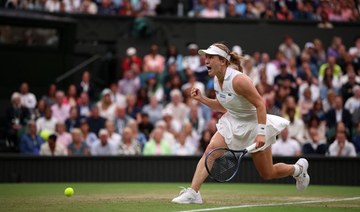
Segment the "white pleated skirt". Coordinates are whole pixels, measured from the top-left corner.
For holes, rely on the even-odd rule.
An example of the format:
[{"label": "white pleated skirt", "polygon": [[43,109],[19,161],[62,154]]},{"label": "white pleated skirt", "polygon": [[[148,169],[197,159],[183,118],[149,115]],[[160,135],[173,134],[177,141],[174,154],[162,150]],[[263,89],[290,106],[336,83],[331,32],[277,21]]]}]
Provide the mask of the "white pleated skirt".
[{"label": "white pleated skirt", "polygon": [[[236,117],[227,112],[220,118],[216,126],[218,131],[224,138],[227,145],[229,149],[238,150],[244,149],[254,143],[257,133],[258,120],[256,115],[245,118]],[[276,142],[276,136],[284,129],[289,125],[289,121],[281,117],[273,115],[267,114],[266,127],[266,141],[264,146],[258,149],[252,151],[249,153],[253,153],[265,150],[267,147]]]}]

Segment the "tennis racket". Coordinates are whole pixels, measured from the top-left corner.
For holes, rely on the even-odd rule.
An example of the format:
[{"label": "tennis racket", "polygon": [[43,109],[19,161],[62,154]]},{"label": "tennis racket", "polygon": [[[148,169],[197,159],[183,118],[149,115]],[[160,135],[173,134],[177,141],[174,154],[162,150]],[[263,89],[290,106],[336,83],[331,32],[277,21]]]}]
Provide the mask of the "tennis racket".
[{"label": "tennis racket", "polygon": [[218,182],[227,182],[235,177],[239,169],[242,158],[250,151],[254,150],[256,147],[256,142],[245,149],[241,150],[233,150],[226,148],[216,148],[212,150],[206,155],[205,162],[205,166],[208,173],[211,178]]}]

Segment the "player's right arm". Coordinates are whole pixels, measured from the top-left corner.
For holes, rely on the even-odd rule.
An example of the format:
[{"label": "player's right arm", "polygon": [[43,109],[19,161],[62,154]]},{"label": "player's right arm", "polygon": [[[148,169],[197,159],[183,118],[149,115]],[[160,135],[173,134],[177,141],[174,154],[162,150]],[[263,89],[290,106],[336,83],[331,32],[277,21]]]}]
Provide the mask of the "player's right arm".
[{"label": "player's right arm", "polygon": [[211,99],[201,94],[200,90],[194,87],[192,88],[191,89],[191,93],[190,91],[191,97],[200,102],[203,104],[207,105],[207,106],[216,111],[224,113],[228,111],[221,105],[217,99]]}]

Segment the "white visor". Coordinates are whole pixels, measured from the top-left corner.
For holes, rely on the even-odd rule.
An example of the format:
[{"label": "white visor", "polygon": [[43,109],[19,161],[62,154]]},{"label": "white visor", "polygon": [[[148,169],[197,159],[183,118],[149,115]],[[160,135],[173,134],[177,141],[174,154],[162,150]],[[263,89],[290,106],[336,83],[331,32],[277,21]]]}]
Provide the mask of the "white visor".
[{"label": "white visor", "polygon": [[226,59],[230,62],[230,55],[228,54],[223,50],[213,45],[211,45],[208,49],[204,50],[205,49],[201,49],[197,52],[201,55],[207,55],[205,54],[212,55],[217,55],[222,57]]}]

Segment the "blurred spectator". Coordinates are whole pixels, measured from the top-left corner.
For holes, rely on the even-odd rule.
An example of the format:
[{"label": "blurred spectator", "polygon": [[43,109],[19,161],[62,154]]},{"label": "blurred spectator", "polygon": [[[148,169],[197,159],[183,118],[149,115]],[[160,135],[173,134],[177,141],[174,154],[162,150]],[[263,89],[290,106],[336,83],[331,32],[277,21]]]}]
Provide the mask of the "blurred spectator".
[{"label": "blurred spectator", "polygon": [[141,153],[141,147],[139,143],[135,138],[131,129],[132,128],[126,127],[125,126],[123,133],[123,135],[121,141],[119,145],[119,154],[122,155],[140,155]]},{"label": "blurred spectator", "polygon": [[[330,56],[333,57],[338,58],[339,56],[339,50],[340,48],[343,44],[342,38],[338,36],[334,36],[332,40],[331,44],[328,48],[327,51],[327,56],[330,57]],[[333,61],[335,61],[334,59]]]},{"label": "blurred spectator", "polygon": [[311,116],[307,122],[306,124],[305,135],[305,140],[310,140],[311,138],[310,133],[310,129],[312,128],[316,128],[318,132],[318,136],[320,141],[327,141],[326,134],[326,125],[325,121],[322,120],[322,121],[316,116]]},{"label": "blurred spectator", "polygon": [[113,144],[109,142],[109,138],[108,137],[109,135],[107,130],[106,129],[103,129],[99,130],[99,140],[92,146],[91,151],[91,155],[98,156],[113,156],[118,154],[118,147],[117,147]]},{"label": "blurred spectator", "polygon": [[288,8],[286,4],[282,4],[282,6],[281,6],[279,11],[276,12],[276,18],[279,20],[285,20],[290,21],[294,19],[294,15],[292,13]]},{"label": "blurred spectator", "polygon": [[156,123],[155,128],[159,128],[163,130],[163,138],[167,143],[168,141],[169,146],[172,147],[174,146],[176,141],[175,137],[173,133],[169,131],[167,123],[163,120],[161,120]]},{"label": "blurred spectator", "polygon": [[202,155],[205,151],[207,147],[211,140],[212,136],[212,134],[210,130],[209,129],[205,129],[202,133],[199,141],[199,146],[197,152],[198,155]]},{"label": "blurred spectator", "polygon": [[314,9],[312,4],[309,0],[308,2],[304,1],[297,1],[297,9],[294,11],[293,16],[294,14],[294,19],[299,20],[316,20],[316,17],[314,13]]},{"label": "blurred spectator", "polygon": [[126,97],[120,93],[118,91],[118,87],[117,83],[111,83],[110,86],[111,94],[110,92],[110,97],[113,104],[118,105],[125,105],[126,103]]},{"label": "blurred spectator", "polygon": [[111,90],[109,88],[105,88],[102,92],[100,101],[96,102],[98,103],[96,104],[99,109],[99,114],[102,118],[110,120],[113,120],[114,118],[116,105],[112,102],[110,94],[111,94]]},{"label": "blurred spectator", "polygon": [[159,128],[155,128],[152,133],[151,138],[145,145],[144,148],[143,153],[145,156],[154,155],[170,155],[172,152],[170,145],[163,139],[163,130]]},{"label": "blurred spectator", "polygon": [[314,55],[317,62],[318,67],[319,66],[324,63],[326,62],[326,53],[324,49],[322,41],[320,39],[316,38],[316,40],[315,38],[313,42],[314,44]]},{"label": "blurred spectator", "polygon": [[318,131],[317,129],[312,127],[309,131],[310,136],[310,140],[306,141],[308,142],[304,144],[303,147],[302,151],[304,155],[325,155],[327,151],[327,147],[325,143],[325,141],[321,141],[319,138]]},{"label": "blurred spectator", "polygon": [[86,142],[83,141],[83,136],[81,130],[78,128],[73,128],[71,132],[72,136],[72,141],[68,146],[68,155],[79,156],[86,156],[90,154],[90,152],[89,148],[86,143]]},{"label": "blurred spectator", "polygon": [[[338,82],[342,74],[342,72],[341,67],[337,64],[336,63],[336,58],[333,56],[328,56],[328,58],[327,62],[320,66],[319,71],[319,81],[321,82],[326,79],[325,78],[326,76],[331,77],[333,77],[330,79],[334,79],[335,78]],[[333,86],[338,86],[339,84],[339,82],[338,83]],[[333,83],[335,83],[334,80]]]},{"label": "blurred spectator", "polygon": [[151,96],[155,96],[158,102],[159,100],[159,102],[163,101],[164,97],[164,91],[162,83],[160,82],[159,81],[156,74],[148,74],[146,83],[147,93],[147,97],[150,98]]},{"label": "blurred spectator", "polygon": [[235,7],[236,13],[240,16],[244,16],[244,15],[246,11],[246,2],[245,4],[244,0],[236,0]]},{"label": "blurred spectator", "polygon": [[80,7],[80,12],[86,14],[97,14],[98,10],[98,9],[97,5],[93,2],[91,1],[93,0],[83,0]]},{"label": "blurred spectator", "polygon": [[188,55],[184,56],[183,61],[183,66],[185,70],[185,73],[192,72],[193,72],[198,68],[199,68],[201,64],[200,61],[200,56],[197,51],[198,51],[198,45],[194,43],[192,43],[188,45]]},{"label": "blurred spectator", "polygon": [[193,127],[191,123],[189,122],[185,122],[182,127],[182,131],[179,133],[185,133],[186,137],[186,142],[187,142],[192,145],[194,149],[199,146],[200,135]]},{"label": "blurred spectator", "polygon": [[[357,36],[354,40],[354,46],[349,48],[349,53],[352,57],[354,62],[358,64],[359,65],[360,62],[360,36]],[[358,68],[360,67],[358,65]]]},{"label": "blurred spectator", "polygon": [[152,124],[155,125],[156,122],[162,119],[162,115],[161,113],[163,109],[163,106],[160,104],[159,104],[157,99],[156,96],[151,96],[150,99],[150,103],[145,105],[142,109],[142,112],[147,114],[149,115],[149,119]]},{"label": "blurred spectator", "polygon": [[242,63],[243,70],[246,75],[249,76],[255,86],[256,85],[259,83],[259,74],[258,69],[254,66],[254,62],[252,58],[248,55],[245,55],[243,60]]},{"label": "blurred spectator", "polygon": [[300,143],[302,146],[305,142],[305,125],[303,120],[295,117],[295,109],[293,108],[288,108],[287,111],[287,113],[290,123],[287,130],[289,138],[293,139]]},{"label": "blurred spectator", "polygon": [[199,136],[205,128],[205,121],[202,115],[202,111],[201,106],[196,103],[194,103],[190,105],[189,108],[190,110],[187,119],[191,124]]},{"label": "blurred spectator", "polygon": [[284,81],[289,81],[292,89],[295,89],[297,85],[296,86],[296,82],[294,76],[288,72],[287,65],[286,63],[281,63],[279,68],[280,72],[279,74],[275,76],[274,81],[275,85],[282,85],[286,82]]},{"label": "blurred spectator", "polygon": [[116,107],[114,123],[115,123],[115,130],[118,134],[122,135],[123,131],[123,130],[128,124],[131,120],[135,120],[132,117],[126,114],[126,107],[121,105],[119,105]]},{"label": "blurred spectator", "polygon": [[[174,45],[169,45],[167,50],[166,61],[166,66],[169,68],[173,64],[175,64],[175,68],[176,72],[183,72],[183,63],[182,65],[183,58],[182,54],[178,52],[178,50],[176,46]],[[168,71],[169,73],[169,70]]]},{"label": "blurred spectator", "polygon": [[226,18],[237,18],[240,16],[237,12],[236,14],[236,10],[235,3],[230,1],[229,1],[227,5]]},{"label": "blurred spectator", "polygon": [[176,89],[177,90],[172,90],[170,94],[171,98],[171,102],[166,105],[165,110],[170,111],[171,111],[173,118],[177,121],[182,124],[186,118],[188,114],[189,110],[188,106],[184,103],[182,101],[183,99],[181,91]]},{"label": "blurred spectator", "polygon": [[55,105],[56,99],[56,94],[57,88],[55,84],[50,84],[48,91],[48,94],[43,96],[42,98],[45,102],[47,105],[52,106],[54,103]]},{"label": "blurred spectator", "polygon": [[137,119],[141,112],[141,108],[137,106],[137,96],[135,95],[127,95],[126,100],[126,114],[133,118],[133,119]]},{"label": "blurred spectator", "polygon": [[64,104],[64,92],[62,91],[57,91],[56,94],[56,103],[51,106],[53,117],[56,118],[57,121],[64,122],[69,116],[70,106],[66,104]]},{"label": "blurred spectator", "polygon": [[120,144],[120,143],[122,136],[116,132],[115,131],[115,126],[113,121],[107,120],[105,125],[106,129],[108,132],[108,141],[113,144],[113,145],[118,147]]},{"label": "blurred spectator", "polygon": [[189,11],[188,16],[191,17],[198,17],[200,13],[204,8],[205,10],[207,0],[196,0],[198,1],[194,1],[194,5],[191,11]]},{"label": "blurred spectator", "polygon": [[81,0],[63,0],[63,3],[65,8],[65,12],[72,13],[77,13],[79,11],[81,3]]},{"label": "blurred spectator", "polygon": [[313,102],[311,98],[311,91],[309,87],[304,90],[302,95],[300,98],[298,103],[299,107],[299,111],[302,118],[305,122],[309,119],[309,113],[313,108],[314,103]]},{"label": "blurred spectator", "polygon": [[100,116],[99,111],[98,105],[97,107],[96,105],[91,108],[91,115],[87,118],[87,122],[89,125],[91,133],[92,132],[96,134],[98,134],[99,130],[105,127],[105,121],[107,120]]},{"label": "blurred spectator", "polygon": [[59,143],[57,143],[57,136],[54,134],[53,134],[49,136],[48,141],[42,144],[40,148],[40,155],[43,156],[67,156],[68,154],[66,147]]},{"label": "blurred spectator", "polygon": [[45,116],[45,111],[47,107],[47,106],[44,100],[42,99],[40,99],[37,103],[37,105],[33,112],[32,116],[31,114],[31,119],[34,120],[36,120],[40,118],[41,117]]},{"label": "blurred spectator", "polygon": [[38,134],[39,133],[44,130],[46,130],[50,132],[50,133],[54,133],[55,132],[55,128],[57,121],[52,115],[52,111],[49,105],[45,110],[45,115],[36,120],[37,130]]},{"label": "blurred spectator", "polygon": [[329,90],[327,94],[327,95],[326,99],[322,100],[323,106],[323,107],[325,113],[332,109],[333,109],[335,101],[336,94],[334,90]]},{"label": "blurred spectator", "polygon": [[47,0],[45,6],[45,10],[49,12],[60,12],[61,10],[62,5],[62,1],[60,0]]},{"label": "blurred spectator", "polygon": [[199,17],[206,18],[224,18],[220,13],[218,9],[216,9],[215,4],[216,3],[215,0],[207,0],[206,3],[206,7],[200,11],[199,16]]},{"label": "blurred spectator", "polygon": [[141,113],[141,117],[138,126],[139,131],[143,133],[146,137],[148,141],[149,140],[150,134],[153,130],[154,129],[154,125],[150,122],[149,115],[146,113]]},{"label": "blurred spectator", "polygon": [[29,86],[27,82],[23,82],[20,87],[20,95],[22,107],[23,106],[27,108],[32,112],[36,106],[37,102],[35,95],[33,93],[29,92]]},{"label": "blurred spectator", "polygon": [[312,108],[309,112],[309,117],[314,116],[316,116],[320,121],[324,121],[325,119],[325,111],[323,109],[323,104],[321,100],[322,99],[319,99],[315,101]]},{"label": "blurred spectator", "polygon": [[[129,47],[128,49],[127,47],[126,54],[127,56],[124,58],[121,65],[123,73],[122,72],[122,76],[124,76],[125,72],[129,70],[131,70],[132,64],[136,64],[138,67],[142,67],[142,61],[141,57],[137,56],[137,51],[135,47]],[[135,75],[139,74],[140,73],[135,73]],[[130,0],[125,0],[128,1]]]},{"label": "blurred spectator", "polygon": [[[153,1],[149,1],[149,2],[146,0],[140,0],[140,7],[138,11],[137,10],[137,15],[138,17],[149,16],[155,16],[156,14],[155,10],[155,6],[152,2],[151,4],[148,3]],[[158,0],[154,0],[156,1]]]},{"label": "blurred spectator", "polygon": [[121,94],[126,96],[131,94],[134,95],[135,95],[140,88],[140,79],[136,74],[135,76],[135,71],[132,69],[125,71],[124,76],[123,78],[118,81],[118,92]]},{"label": "blurred spectator", "polygon": [[141,149],[142,151],[145,144],[147,141],[146,136],[141,132],[139,132],[138,127],[138,122],[137,124],[136,120],[133,119],[128,122],[127,127],[129,127],[132,131],[133,139],[138,141],[141,147]]},{"label": "blurred spectator", "polygon": [[284,54],[287,59],[295,58],[300,55],[300,50],[299,46],[295,43],[293,37],[289,35],[286,35],[284,38],[283,43],[280,44],[279,49]]},{"label": "blurred spectator", "polygon": [[191,144],[187,138],[187,134],[184,132],[180,132],[176,140],[176,142],[172,148],[172,153],[173,155],[184,156],[194,155],[196,150],[195,146],[192,143]]},{"label": "blurred spectator", "polygon": [[270,62],[270,57],[268,53],[262,53],[261,58],[261,62],[258,66],[259,71],[260,75],[260,81],[265,79],[261,77],[264,77],[263,74],[266,76],[266,83],[270,85],[274,85],[274,79],[279,73],[279,72],[276,66]]},{"label": "blurred spectator", "polygon": [[77,86],[77,93],[80,94],[84,92],[86,92],[91,101],[93,101],[95,96],[95,87],[91,81],[91,76],[89,71],[84,71],[82,75],[82,79],[80,83]]},{"label": "blurred spectator", "polygon": [[66,131],[66,127],[64,123],[62,122],[58,122],[56,125],[55,131],[57,136],[57,140],[56,142],[63,145],[65,147],[67,147],[71,142],[72,141],[71,134]]},{"label": "blurred spectator", "polygon": [[7,141],[7,146],[11,148],[13,151],[17,151],[18,147],[19,136],[22,132],[27,122],[30,118],[30,114],[29,110],[25,107],[21,105],[21,97],[20,93],[16,92],[14,92],[11,97],[11,106],[8,107],[6,111],[5,117],[6,127],[5,129]]},{"label": "blurred spectator", "polygon": [[329,147],[329,156],[335,156],[356,157],[356,153],[355,146],[346,139],[346,133],[343,131],[337,131],[336,134],[336,139]]},{"label": "blurred spectator", "polygon": [[353,140],[351,140],[355,147],[357,154],[359,154],[360,152],[360,123],[359,121],[356,125],[352,139]]},{"label": "blurred spectator", "polygon": [[299,144],[296,140],[290,138],[289,136],[288,129],[286,128],[280,133],[280,137],[272,146],[272,154],[275,156],[300,156],[301,154],[301,148]]},{"label": "blurred spectator", "polygon": [[343,108],[343,100],[341,96],[337,96],[335,97],[334,108],[329,110],[325,115],[326,124],[328,129],[328,131],[334,130],[336,126],[337,123],[342,122],[344,123],[349,133],[350,131],[351,133],[352,126],[351,115],[348,109]]},{"label": "blurred spectator", "polygon": [[83,137],[83,141],[86,143],[90,150],[92,147],[96,142],[97,141],[97,137],[95,133],[91,132],[90,133],[90,129],[89,124],[88,124],[86,119],[84,117],[80,122],[80,129]]},{"label": "blurred spectator", "polygon": [[329,29],[333,28],[333,26],[331,22],[329,20],[329,16],[327,12],[326,11],[322,11],[318,14],[320,14],[320,21],[317,26],[319,27],[317,28],[325,29]]},{"label": "blurred spectator", "polygon": [[145,56],[143,62],[144,60],[143,67],[143,71],[145,72],[149,72],[153,73],[162,74],[164,70],[165,64],[165,60],[164,56],[160,55],[158,52],[158,45],[154,44],[152,44],[150,49],[150,53],[146,55]]},{"label": "blurred spectator", "polygon": [[132,17],[136,16],[136,12],[132,5],[131,0],[122,0],[122,3],[120,7],[119,14],[119,15],[126,16],[134,16]]},{"label": "blurred spectator", "polygon": [[173,118],[173,114],[174,114],[171,110],[165,109],[162,112],[163,121],[165,121],[167,128],[167,130],[175,136],[182,130],[182,123],[177,120]]},{"label": "blurred spectator", "polygon": [[280,108],[275,105],[275,93],[273,92],[269,93],[271,94],[266,95],[264,101],[265,99],[265,102],[267,114],[278,115],[276,116],[281,116],[281,112]]},{"label": "blurred spectator", "polygon": [[345,103],[344,108],[348,110],[349,110],[350,114],[353,115],[356,109],[359,108],[360,108],[360,87],[359,85],[355,85],[353,88],[353,90],[354,96],[350,97]]},{"label": "blurred spectator", "polygon": [[80,116],[86,117],[90,116],[91,110],[91,106],[89,97],[87,92],[82,92],[79,97],[77,106],[78,110]]},{"label": "blurred spectator", "polygon": [[76,106],[77,104],[77,89],[75,85],[74,84],[70,84],[72,85],[69,85],[67,92],[67,94],[64,100],[65,104],[67,104],[71,106],[72,107]]},{"label": "blurred spectator", "polygon": [[99,7],[98,8],[98,14],[109,15],[116,15],[117,13],[117,9],[114,4],[112,0],[101,0],[101,3]]},{"label": "blurred spectator", "polygon": [[71,132],[73,128],[79,128],[80,126],[80,120],[85,117],[79,116],[79,115],[77,107],[71,107],[70,111],[70,115],[68,119],[66,119],[65,123],[67,131],[70,132]]},{"label": "blurred spectator", "polygon": [[39,155],[40,151],[40,147],[44,141],[37,133],[36,124],[34,121],[29,121],[27,124],[27,133],[22,136],[20,142],[19,147],[20,153],[24,154],[35,155]]},{"label": "blurred spectator", "polygon": [[354,90],[353,88],[360,85],[360,83],[356,81],[356,78],[360,76],[358,76],[352,71],[351,71],[347,74],[348,78],[348,81],[342,85],[341,90],[341,94],[343,98],[344,102],[345,102],[351,97],[354,95]]}]

